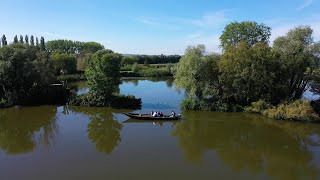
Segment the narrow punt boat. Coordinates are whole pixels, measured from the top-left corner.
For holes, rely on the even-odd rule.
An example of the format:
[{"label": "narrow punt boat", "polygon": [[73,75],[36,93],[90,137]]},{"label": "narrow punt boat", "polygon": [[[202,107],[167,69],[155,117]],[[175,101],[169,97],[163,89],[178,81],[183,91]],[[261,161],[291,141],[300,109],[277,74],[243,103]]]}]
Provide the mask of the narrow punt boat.
[{"label": "narrow punt boat", "polygon": [[133,119],[142,120],[160,120],[158,121],[165,120],[178,120],[180,119],[180,115],[176,116],[173,117],[173,116],[164,115],[163,117],[153,117],[152,115],[148,114],[144,114],[128,113],[123,113],[127,116]]}]

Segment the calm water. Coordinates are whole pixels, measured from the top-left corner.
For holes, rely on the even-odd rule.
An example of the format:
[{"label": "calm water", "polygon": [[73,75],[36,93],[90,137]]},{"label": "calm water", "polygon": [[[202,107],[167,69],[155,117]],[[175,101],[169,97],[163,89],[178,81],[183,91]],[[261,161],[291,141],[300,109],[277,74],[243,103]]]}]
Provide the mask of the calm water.
[{"label": "calm water", "polygon": [[[274,121],[258,115],[241,113],[191,112],[182,112],[184,120],[177,122],[142,122],[130,120],[120,113],[131,111],[106,108],[75,108],[45,106],[14,109],[0,110],[0,180],[36,180],[53,179],[57,180],[108,179],[112,180],[123,179],[149,180],[154,179],[277,179],[320,179],[320,125],[283,122]],[[180,113],[179,103],[183,97],[183,92],[179,93],[174,91],[174,86],[171,80],[162,81],[137,80],[124,82],[121,86],[121,92],[125,94],[133,94],[143,99],[143,109],[136,112],[149,112],[153,110],[160,110],[167,113],[173,109]],[[79,94],[88,91],[83,83],[77,84]]]}]

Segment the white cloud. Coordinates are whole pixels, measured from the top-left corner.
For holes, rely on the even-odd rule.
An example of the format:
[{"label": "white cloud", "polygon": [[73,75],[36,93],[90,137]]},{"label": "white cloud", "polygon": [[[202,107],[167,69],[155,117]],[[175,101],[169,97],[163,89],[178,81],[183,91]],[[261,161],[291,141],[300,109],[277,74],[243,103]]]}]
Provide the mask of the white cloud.
[{"label": "white cloud", "polygon": [[191,18],[171,17],[143,17],[135,18],[134,20],[140,23],[151,26],[167,28],[167,29],[176,30],[181,28],[181,26],[191,26],[199,28],[212,27],[216,27],[230,20],[226,16],[225,10],[221,10],[223,11],[218,11],[205,14],[198,18]]},{"label": "white cloud", "polygon": [[304,0],[303,4],[298,7],[297,10],[299,11],[304,9],[310,6],[314,3],[315,0]]},{"label": "white cloud", "polygon": [[273,42],[277,37],[286,35],[286,34],[289,30],[301,25],[309,25],[313,30],[313,34],[315,42],[320,40],[320,21],[318,20],[310,20],[312,21],[305,20],[303,24],[301,23],[292,23],[287,24],[281,23],[283,24],[274,25],[272,28],[272,35],[270,39],[271,45]]},{"label": "white cloud", "polygon": [[228,18],[226,16],[225,11],[217,11],[219,12],[210,13],[202,16],[201,18],[197,19],[190,20],[191,24],[195,25],[196,26],[202,27],[206,27],[210,26],[219,25],[228,21]]},{"label": "white cloud", "polygon": [[70,37],[62,35],[55,33],[45,32],[40,33],[43,34],[43,35],[52,37],[56,38],[71,39]]}]

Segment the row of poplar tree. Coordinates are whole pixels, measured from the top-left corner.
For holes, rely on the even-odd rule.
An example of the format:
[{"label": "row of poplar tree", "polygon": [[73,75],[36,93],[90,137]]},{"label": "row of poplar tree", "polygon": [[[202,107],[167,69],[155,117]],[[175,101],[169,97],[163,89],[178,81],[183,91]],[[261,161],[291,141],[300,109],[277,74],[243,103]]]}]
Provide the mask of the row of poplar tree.
[{"label": "row of poplar tree", "polygon": [[[17,35],[14,37],[13,44],[17,44],[19,43],[24,44],[28,44],[32,46],[36,46],[41,48],[39,49],[45,49],[45,41],[44,37],[41,37],[40,40],[40,44],[39,41],[38,37],[35,38],[35,40],[33,35],[30,36],[30,42],[29,40],[29,36],[27,35],[26,34],[24,38],[21,34],[19,40]],[[4,34],[1,38],[0,44],[0,48],[2,46],[6,46],[8,44],[7,39],[5,35]]]}]

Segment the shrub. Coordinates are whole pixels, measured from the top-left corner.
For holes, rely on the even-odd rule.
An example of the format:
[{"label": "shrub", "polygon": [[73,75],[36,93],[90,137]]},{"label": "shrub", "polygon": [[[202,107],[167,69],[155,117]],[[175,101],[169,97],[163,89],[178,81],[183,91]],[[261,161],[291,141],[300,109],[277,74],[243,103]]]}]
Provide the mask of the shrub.
[{"label": "shrub", "polygon": [[142,69],[141,65],[140,65],[136,63],[135,62],[132,66],[132,69],[131,70],[135,73],[136,73]]},{"label": "shrub", "polygon": [[251,106],[245,108],[245,111],[250,112],[262,113],[264,110],[272,108],[272,105],[263,100],[260,100],[256,102],[252,102],[251,105]]},{"label": "shrub", "polygon": [[143,69],[140,71],[140,75],[144,77],[157,77],[170,76],[170,75],[166,70],[158,69],[153,69],[149,68],[147,69]]},{"label": "shrub", "polygon": [[280,104],[276,107],[271,108],[263,111],[262,114],[275,119],[284,120],[289,120],[308,121],[315,121],[319,120],[319,118],[318,114],[316,114],[311,105],[310,102],[301,100],[296,100],[296,101],[289,103],[284,103]]}]

